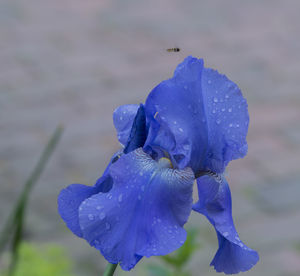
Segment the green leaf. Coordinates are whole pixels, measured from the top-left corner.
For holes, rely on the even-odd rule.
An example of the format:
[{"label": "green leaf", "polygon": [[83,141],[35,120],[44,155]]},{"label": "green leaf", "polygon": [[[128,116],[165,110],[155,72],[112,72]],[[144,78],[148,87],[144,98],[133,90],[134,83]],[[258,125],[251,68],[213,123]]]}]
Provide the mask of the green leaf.
[{"label": "green leaf", "polygon": [[24,185],[22,192],[19,197],[16,203],[12,212],[9,216],[8,220],[3,229],[0,236],[0,256],[3,251],[6,245],[12,239],[12,258],[9,275],[13,275],[14,268],[18,260],[18,250],[22,237],[24,225],[26,208],[29,196],[32,189],[38,180],[44,169],[49,159],[57,145],[62,133],[63,129],[61,126],[58,126],[50,139],[47,144],[36,166],[27,180]]}]

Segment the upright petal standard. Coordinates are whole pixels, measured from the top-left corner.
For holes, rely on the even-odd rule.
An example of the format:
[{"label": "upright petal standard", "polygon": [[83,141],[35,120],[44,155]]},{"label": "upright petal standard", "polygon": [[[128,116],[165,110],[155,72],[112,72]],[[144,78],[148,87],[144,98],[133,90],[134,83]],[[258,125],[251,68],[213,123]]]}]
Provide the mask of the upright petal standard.
[{"label": "upright petal standard", "polygon": [[[115,110],[113,118],[121,148],[112,158],[106,170],[93,187],[79,184],[73,184],[62,190],[58,198],[58,209],[62,218],[73,233],[84,239],[92,246],[99,250],[110,263],[119,263],[124,270],[131,270],[142,257],[168,254],[181,246],[186,238],[185,224],[192,210],[204,215],[215,228],[220,246],[211,264],[217,271],[232,274],[248,270],[259,260],[257,252],[249,248],[241,241],[233,224],[231,198],[229,186],[223,174],[226,167],[231,160],[244,157],[247,152],[246,138],[249,121],[246,101],[237,85],[216,71],[203,66],[203,60],[188,56],[176,69],[172,78],[164,81],[152,90],[146,100],[145,104],[121,106]],[[192,192],[195,179],[198,186],[198,202],[192,204]]]}]

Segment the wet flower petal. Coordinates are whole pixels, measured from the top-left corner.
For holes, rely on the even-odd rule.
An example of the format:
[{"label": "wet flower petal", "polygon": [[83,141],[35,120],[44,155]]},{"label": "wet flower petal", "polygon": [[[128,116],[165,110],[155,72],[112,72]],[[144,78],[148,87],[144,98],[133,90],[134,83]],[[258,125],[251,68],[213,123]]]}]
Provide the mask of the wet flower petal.
[{"label": "wet flower petal", "polygon": [[235,84],[223,75],[211,69],[203,68],[203,60],[191,57],[187,57],[176,69],[173,78],[162,82],[152,90],[146,101],[146,110],[147,118],[150,123],[148,136],[145,147],[160,147],[169,153],[177,162],[179,168],[190,166],[196,174],[204,169],[222,173],[230,160],[242,157],[246,154],[247,150],[246,136],[249,122],[246,100],[242,96],[241,92]]},{"label": "wet flower petal", "polygon": [[91,196],[100,192],[99,188],[92,186],[88,186],[80,184],[71,184],[66,188],[61,191],[58,197],[58,211],[61,217],[64,221],[69,229],[77,236],[82,237],[82,233],[81,229],[79,225],[78,210],[80,205],[83,201]]},{"label": "wet flower petal", "polygon": [[248,106],[246,101],[237,85],[231,81],[224,75],[219,74],[218,72],[209,68],[204,68],[202,76],[202,90],[204,103],[206,111],[206,115],[208,131],[208,147],[207,158],[205,162],[205,168],[206,168],[219,173],[223,172],[228,163],[232,160],[244,157],[247,153],[247,146],[246,137],[248,130],[249,121]]},{"label": "wet flower petal", "polygon": [[60,215],[66,224],[69,229],[77,236],[82,237],[82,232],[79,225],[79,217],[78,219],[79,211],[79,207],[82,202],[93,195],[101,192],[104,193],[108,192],[112,188],[113,180],[109,173],[109,169],[115,158],[115,157],[119,156],[122,151],[119,151],[113,155],[109,164],[101,177],[99,178],[94,186],[89,186],[81,184],[72,184],[67,187],[61,191],[58,197],[58,211]]},{"label": "wet flower petal", "polygon": [[119,142],[124,146],[126,146],[131,130],[136,114],[139,108],[139,105],[133,104],[129,104],[131,105],[123,105],[119,107],[114,111],[113,115],[113,119],[114,125],[117,131],[117,134]]},{"label": "wet flower petal", "polygon": [[147,135],[146,124],[146,119],[144,106],[141,104],[138,110],[134,120],[128,140],[125,147],[124,152],[126,154],[140,147],[143,147],[146,140]]},{"label": "wet flower petal", "polygon": [[203,66],[203,60],[188,58],[178,66],[174,74],[174,77],[161,83],[156,87],[152,91],[147,98],[145,106],[149,122],[150,122],[148,139],[145,146],[154,148],[158,147],[162,148],[169,153],[180,168],[188,166],[192,168],[194,172],[202,170],[206,155],[208,141],[207,140],[207,131],[206,118],[201,91],[201,78]]},{"label": "wet flower petal", "polygon": [[120,157],[123,153],[123,150],[120,150],[116,152],[112,157],[102,176],[97,180],[95,185],[99,190],[99,192],[107,193],[112,187],[113,183],[113,180],[109,173],[109,169],[112,163],[116,162]]},{"label": "wet flower petal", "polygon": [[223,272],[227,274],[233,274],[248,270],[258,262],[259,258],[257,252],[249,248],[240,239],[233,224],[232,214],[231,193],[226,179],[222,176],[217,177],[206,175],[197,179],[199,200],[193,207],[194,210],[206,216],[212,225],[214,226],[218,236],[219,248],[211,264],[215,268],[217,272]]},{"label": "wet flower petal", "polygon": [[194,178],[193,172],[188,168],[181,170],[174,170],[170,168],[171,164],[167,159],[161,159],[158,163],[140,149],[122,155],[119,160],[111,165],[110,172],[114,182],[113,188],[106,194],[100,193],[89,198],[81,204],[79,213],[80,225],[83,232],[83,237],[93,246],[100,250],[106,259],[112,263],[120,262],[121,267],[126,270],[133,268],[141,256],[164,255],[180,247],[186,239],[186,231],[182,228],[189,216],[192,204],[192,189]]}]

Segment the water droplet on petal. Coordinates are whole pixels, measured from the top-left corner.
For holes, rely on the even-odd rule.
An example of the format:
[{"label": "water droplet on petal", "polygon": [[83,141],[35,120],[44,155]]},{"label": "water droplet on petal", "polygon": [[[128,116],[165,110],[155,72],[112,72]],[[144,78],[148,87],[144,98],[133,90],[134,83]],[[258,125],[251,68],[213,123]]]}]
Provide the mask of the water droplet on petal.
[{"label": "water droplet on petal", "polygon": [[106,216],[105,212],[101,212],[99,216],[99,217],[102,221]]},{"label": "water droplet on petal", "polygon": [[229,233],[228,232],[224,232],[223,235],[224,237],[228,237],[229,235]]},{"label": "water droplet on petal", "polygon": [[217,119],[216,122],[218,125],[222,122],[221,121],[220,119]]},{"label": "water droplet on petal", "polygon": [[215,114],[216,112],[215,108],[214,110],[213,108],[212,113]]},{"label": "water droplet on petal", "polygon": [[184,144],[183,147],[183,149],[187,151],[188,150],[190,149],[190,145],[186,144]]},{"label": "water droplet on petal", "polygon": [[230,122],[229,127],[232,127],[234,125],[231,123]]},{"label": "water droplet on petal", "polygon": [[207,81],[209,85],[210,84],[213,82],[210,80]]},{"label": "water droplet on petal", "polygon": [[178,131],[183,132],[183,129],[181,128],[178,129],[180,130]]},{"label": "water droplet on petal", "polygon": [[118,198],[118,201],[121,202],[122,202],[123,194],[120,194]]},{"label": "water droplet on petal", "polygon": [[228,93],[227,95],[226,93],[225,98],[228,99],[229,97]]},{"label": "water droplet on petal", "polygon": [[97,210],[101,210],[103,207],[104,206],[98,205],[96,208]]},{"label": "water droplet on petal", "polygon": [[224,112],[225,110],[225,108],[222,108],[221,111]]},{"label": "water droplet on petal", "polygon": [[232,112],[232,108],[230,108],[229,107],[228,112]]},{"label": "water droplet on petal", "polygon": [[218,102],[218,98],[214,97],[213,101],[216,103]]},{"label": "water droplet on petal", "polygon": [[94,220],[94,215],[93,214],[89,214],[88,216],[89,220]]}]

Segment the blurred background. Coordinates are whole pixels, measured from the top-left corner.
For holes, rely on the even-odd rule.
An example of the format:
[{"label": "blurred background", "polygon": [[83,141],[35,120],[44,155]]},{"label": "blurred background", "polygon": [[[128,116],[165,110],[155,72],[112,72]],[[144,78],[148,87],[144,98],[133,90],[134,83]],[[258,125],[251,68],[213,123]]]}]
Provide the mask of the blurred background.
[{"label": "blurred background", "polygon": [[[217,69],[239,85],[248,101],[250,117],[250,126],[248,138],[249,152],[244,159],[231,162],[227,172],[232,191],[234,222],[243,241],[260,253],[260,263],[244,275],[300,276],[300,187],[299,183],[300,145],[300,42],[299,35],[300,19],[299,14],[300,4],[299,0],[254,0],[248,1],[226,0],[190,0],[186,1],[156,0],[149,1],[123,0],[0,0],[0,209],[0,225],[3,226],[40,154],[56,126],[60,123],[65,126],[64,134],[45,171],[30,197],[26,221],[25,236],[27,241],[40,245],[55,243],[63,247],[72,262],[72,275],[100,275],[106,264],[104,258],[84,241],[76,237],[67,229],[57,213],[57,195],[61,189],[72,183],[94,184],[105,168],[111,156],[119,148],[112,120],[112,112],[118,105],[143,102],[152,88],[164,79],[171,77],[176,66],[188,55],[204,58],[206,66]],[[213,229],[206,220],[197,214],[193,214],[189,225],[198,229],[197,242],[201,245],[186,266],[195,275],[217,275],[209,265],[217,248],[217,241]],[[132,272],[117,271],[115,275],[146,275],[143,269],[147,264],[160,261],[153,258],[142,260]],[[165,48],[180,47],[180,53],[168,53]]]}]

